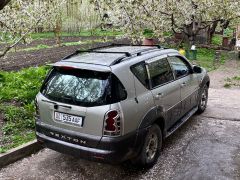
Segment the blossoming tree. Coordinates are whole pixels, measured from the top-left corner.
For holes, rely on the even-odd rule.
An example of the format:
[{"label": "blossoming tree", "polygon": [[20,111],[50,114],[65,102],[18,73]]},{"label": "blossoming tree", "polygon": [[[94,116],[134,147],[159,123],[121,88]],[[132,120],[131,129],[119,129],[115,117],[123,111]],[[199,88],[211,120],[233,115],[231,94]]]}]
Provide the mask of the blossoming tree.
[{"label": "blossoming tree", "polygon": [[49,0],[37,1],[33,0],[29,1],[23,0],[13,0],[11,1],[5,0],[5,3],[1,4],[0,17],[0,37],[1,41],[7,41],[12,43],[4,49],[0,49],[0,57],[4,56],[14,47],[23,40],[27,41],[31,40],[29,34],[34,31],[36,27],[43,26],[54,26],[59,20],[59,15],[61,12],[61,8],[65,1],[55,0]]},{"label": "blossoming tree", "polygon": [[201,30],[209,30],[211,38],[217,26],[221,25],[225,27],[235,20],[239,20],[240,4],[239,0],[110,0],[92,0],[96,7],[102,14],[107,13],[112,21],[114,23],[129,35],[134,38],[141,38],[145,28],[153,30],[155,34],[160,40],[164,39],[163,33],[167,31],[180,32],[185,35],[185,40],[191,44],[195,42],[196,37]]}]

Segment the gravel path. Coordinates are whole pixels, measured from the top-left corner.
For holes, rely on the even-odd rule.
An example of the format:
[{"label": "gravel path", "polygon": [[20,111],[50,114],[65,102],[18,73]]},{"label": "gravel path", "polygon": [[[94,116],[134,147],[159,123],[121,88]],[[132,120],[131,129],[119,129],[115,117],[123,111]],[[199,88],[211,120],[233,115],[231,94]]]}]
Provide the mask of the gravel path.
[{"label": "gravel path", "polygon": [[[45,179],[49,180],[68,179],[127,179],[160,179],[164,180],[171,179],[177,180],[182,179],[187,179],[191,180],[196,179],[211,179],[221,180],[230,179],[234,180],[240,179],[240,136],[239,132],[240,126],[240,113],[236,108],[235,111],[238,115],[238,120],[232,121],[232,117],[225,118],[213,117],[209,117],[205,113],[200,116],[195,116],[192,118],[171,136],[166,139],[162,153],[156,165],[151,170],[139,170],[126,163],[122,165],[114,166],[82,160],[47,149],[44,149],[40,152],[8,166],[0,171],[0,179],[8,180],[15,179]],[[209,99],[209,105],[212,109],[219,110],[214,100]],[[218,95],[225,95],[229,93],[224,90],[219,90]],[[210,89],[210,97],[215,93],[215,89]],[[223,107],[226,99],[222,98]],[[228,107],[228,103],[226,103],[225,107]],[[240,101],[240,96],[237,100]]]}]

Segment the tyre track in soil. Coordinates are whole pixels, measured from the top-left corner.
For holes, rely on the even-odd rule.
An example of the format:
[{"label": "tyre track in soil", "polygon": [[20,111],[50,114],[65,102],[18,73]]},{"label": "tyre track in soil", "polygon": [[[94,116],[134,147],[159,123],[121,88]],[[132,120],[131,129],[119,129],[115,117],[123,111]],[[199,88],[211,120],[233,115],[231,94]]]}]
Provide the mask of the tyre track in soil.
[{"label": "tyre track in soil", "polygon": [[107,45],[109,45],[114,42],[115,43],[129,43],[130,41],[126,39],[121,39],[119,40],[114,40],[110,42],[100,43],[89,44],[72,46],[55,47],[53,48],[36,50],[36,51],[21,52],[9,53],[6,57],[2,58],[0,58],[0,70],[6,71],[19,70],[23,68],[34,66],[38,66],[47,64],[48,63],[52,63],[60,60],[66,56],[74,52],[79,49],[86,49],[99,47]]}]

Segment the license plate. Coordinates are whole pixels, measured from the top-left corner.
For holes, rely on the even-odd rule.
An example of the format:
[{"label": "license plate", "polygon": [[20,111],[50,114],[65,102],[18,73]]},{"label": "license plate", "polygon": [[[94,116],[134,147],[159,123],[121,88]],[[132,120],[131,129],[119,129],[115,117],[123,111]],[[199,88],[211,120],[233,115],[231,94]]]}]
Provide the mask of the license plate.
[{"label": "license plate", "polygon": [[55,112],[55,120],[58,121],[66,123],[75,124],[75,125],[82,126],[83,124],[83,118],[81,117],[68,114],[57,112]]}]

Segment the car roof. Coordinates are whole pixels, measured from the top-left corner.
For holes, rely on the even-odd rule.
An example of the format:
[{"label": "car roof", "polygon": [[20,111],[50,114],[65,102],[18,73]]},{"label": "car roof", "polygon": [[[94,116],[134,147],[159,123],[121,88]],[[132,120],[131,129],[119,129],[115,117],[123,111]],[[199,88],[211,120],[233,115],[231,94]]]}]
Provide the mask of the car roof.
[{"label": "car roof", "polygon": [[[61,61],[54,64],[52,65],[61,66],[59,65],[69,64],[73,64],[78,65],[76,64],[94,65],[107,66],[109,67],[120,62],[125,59],[130,57],[134,55],[135,56],[141,55],[141,53],[149,53],[152,51],[161,51],[165,49],[158,46],[124,46],[108,47],[91,50],[81,51],[77,51],[73,54],[65,58]],[[172,52],[176,53],[178,51],[171,49],[167,49],[166,53]]]}]

